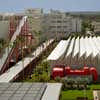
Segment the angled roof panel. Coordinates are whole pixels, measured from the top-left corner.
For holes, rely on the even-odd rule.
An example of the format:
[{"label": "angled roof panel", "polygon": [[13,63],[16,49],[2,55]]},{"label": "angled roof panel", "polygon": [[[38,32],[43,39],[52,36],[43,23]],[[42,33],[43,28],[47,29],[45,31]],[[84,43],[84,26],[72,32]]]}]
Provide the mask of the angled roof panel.
[{"label": "angled roof panel", "polygon": [[82,37],[80,40],[80,46],[79,57],[83,56],[86,52],[86,48],[87,49],[84,41],[86,40]]},{"label": "angled roof panel", "polygon": [[86,51],[86,57],[90,56],[92,53],[93,52],[91,46],[89,45],[91,45],[89,40],[90,39],[86,37],[84,43],[85,41]]},{"label": "angled roof panel", "polygon": [[89,41],[91,45],[90,45],[92,50],[93,56],[94,57],[100,52],[98,51],[95,44],[94,43],[93,38],[90,37]]},{"label": "angled roof panel", "polygon": [[98,38],[94,37],[93,40],[97,50],[98,50],[98,56],[97,54],[98,58],[100,54],[100,37],[96,37]]},{"label": "angled roof panel", "polygon": [[73,57],[77,55],[79,52],[79,37],[78,37],[75,42],[74,53],[73,52]]},{"label": "angled roof panel", "polygon": [[66,40],[61,40],[60,42],[52,52],[47,59],[48,60],[56,60],[60,58],[64,53],[68,45],[70,39]]},{"label": "angled roof panel", "polygon": [[71,41],[71,43],[68,49],[68,51],[66,55],[66,57],[70,55],[72,52],[75,39],[74,37]]},{"label": "angled roof panel", "polygon": [[96,42],[98,44],[97,47],[99,50],[100,53],[100,37],[97,37]]}]

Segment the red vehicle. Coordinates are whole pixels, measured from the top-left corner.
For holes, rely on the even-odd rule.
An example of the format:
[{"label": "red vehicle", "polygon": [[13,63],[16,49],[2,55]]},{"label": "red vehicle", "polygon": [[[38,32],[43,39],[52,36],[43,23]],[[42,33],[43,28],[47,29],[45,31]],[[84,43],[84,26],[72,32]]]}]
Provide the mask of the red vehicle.
[{"label": "red vehicle", "polygon": [[60,77],[64,77],[68,75],[80,75],[81,76],[92,75],[93,79],[93,81],[97,81],[98,77],[98,75],[97,71],[95,67],[90,67],[90,68],[86,66],[84,66],[84,68],[80,70],[78,69],[73,70],[68,66],[66,67],[61,65],[60,67],[60,64],[58,68],[58,66],[53,67],[51,75],[53,79],[54,79],[59,76]]}]

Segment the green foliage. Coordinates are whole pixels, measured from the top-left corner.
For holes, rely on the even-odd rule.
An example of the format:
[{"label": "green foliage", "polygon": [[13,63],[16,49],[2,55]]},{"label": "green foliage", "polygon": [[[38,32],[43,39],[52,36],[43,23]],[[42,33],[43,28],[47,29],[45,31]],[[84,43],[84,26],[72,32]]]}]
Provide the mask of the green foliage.
[{"label": "green foliage", "polygon": [[[86,90],[86,91],[83,90],[67,90],[67,91],[63,91],[61,92],[62,97],[61,100],[77,100],[77,97],[84,97],[84,96],[88,97],[88,100],[93,100],[93,94],[91,90]],[[85,94],[84,93],[85,92]],[[85,95],[86,94],[86,95]]]},{"label": "green foliage", "polygon": [[61,78],[59,76],[55,78],[56,83],[57,82],[61,82]]},{"label": "green foliage", "polygon": [[50,73],[49,68],[50,66],[48,61],[44,61],[42,62],[37,66],[36,67],[32,75],[31,74],[31,79],[26,79],[26,81],[33,82],[49,82],[50,80],[50,78],[49,71]]},{"label": "green foliage", "polygon": [[94,26],[92,25],[90,20],[83,20],[82,25],[82,32],[85,33],[86,33],[87,28],[89,31],[94,31]]},{"label": "green foliage", "polygon": [[0,38],[0,53],[3,49],[4,47],[5,49],[6,41],[4,39]]},{"label": "green foliage", "polygon": [[46,55],[43,55],[41,59],[43,60],[38,63],[40,64],[37,64],[32,73],[31,76],[30,76],[25,80],[23,81],[26,82],[40,82],[42,80],[47,82],[47,81],[51,82],[55,82],[55,80],[50,79],[50,70],[51,72],[50,63],[47,61],[43,59],[46,59],[49,54],[50,54],[53,49],[57,44],[56,41],[52,46],[45,54]]},{"label": "green foliage", "polygon": [[41,64],[42,67],[45,72],[49,72],[50,65],[48,61],[43,61]]},{"label": "green foliage", "polygon": [[87,90],[62,90],[61,95],[62,95],[61,100],[76,100],[77,97],[84,97],[84,96],[88,97],[88,100],[93,100],[93,89],[100,89],[100,84],[93,84],[88,86],[91,88]]},{"label": "green foliage", "polygon": [[36,36],[38,36],[42,35],[42,32],[40,31],[35,31],[34,29],[33,33],[34,32]]},{"label": "green foliage", "polygon": [[83,89],[81,90],[86,89],[90,88],[88,86],[88,83],[89,85],[91,81],[90,81],[89,77],[79,77],[75,78],[69,77],[65,77],[61,79],[61,81],[63,84],[63,88],[64,90],[69,89]]},{"label": "green foliage", "polygon": [[39,82],[49,82],[50,78],[47,74],[44,74],[39,77]]},{"label": "green foliage", "polygon": [[42,66],[38,66],[35,70],[35,71],[38,75],[43,73],[43,69]]}]

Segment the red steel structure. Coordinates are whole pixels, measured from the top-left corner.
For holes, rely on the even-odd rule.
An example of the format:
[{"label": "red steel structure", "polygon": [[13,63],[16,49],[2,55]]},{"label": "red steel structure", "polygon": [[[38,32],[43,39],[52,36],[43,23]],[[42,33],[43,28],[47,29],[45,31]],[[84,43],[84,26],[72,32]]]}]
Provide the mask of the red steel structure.
[{"label": "red steel structure", "polygon": [[[16,63],[18,60],[18,58],[20,54],[20,50],[23,49],[27,48],[29,52],[30,50],[30,48],[28,48],[30,44],[31,46],[32,44],[33,37],[31,33],[29,33],[28,21],[26,21],[21,29],[21,31],[19,35],[18,35],[16,39],[20,38],[18,37],[23,38],[23,40],[19,42],[15,43],[17,44],[13,46],[13,49],[12,49],[10,54],[6,60],[6,61],[3,66],[1,70],[1,75],[3,73],[8,69],[9,69],[10,66],[9,65],[10,62],[15,61],[13,60],[14,58]],[[18,27],[20,19],[24,16],[13,16],[10,18],[9,27],[9,33],[8,31],[9,35],[9,41],[10,41],[13,35],[16,30],[17,26]]]},{"label": "red steel structure", "polygon": [[88,68],[90,67],[84,66],[84,68],[80,70],[77,69],[73,70],[72,71],[71,67],[67,66],[68,67],[61,66],[59,67],[57,66],[53,68],[52,71],[51,75],[53,79],[54,79],[59,76],[60,77],[64,77],[68,75],[71,75],[69,76],[74,75],[72,76],[76,75],[81,76],[92,75],[93,79],[93,81],[97,81],[98,77],[98,74],[96,68],[94,67]]},{"label": "red steel structure", "polygon": [[16,29],[19,24],[19,23],[23,16],[11,16],[9,19],[9,33],[8,31],[9,35],[9,41],[11,39],[13,35],[16,30]]}]

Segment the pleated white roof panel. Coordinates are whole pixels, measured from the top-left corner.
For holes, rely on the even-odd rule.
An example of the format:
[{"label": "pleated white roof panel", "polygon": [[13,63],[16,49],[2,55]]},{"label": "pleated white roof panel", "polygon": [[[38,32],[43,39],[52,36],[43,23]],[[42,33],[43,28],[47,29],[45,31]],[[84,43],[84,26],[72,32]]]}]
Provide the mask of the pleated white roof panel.
[{"label": "pleated white roof panel", "polygon": [[96,37],[98,41],[99,40],[100,42],[100,37]]},{"label": "pleated white roof panel", "polygon": [[78,37],[75,42],[75,44],[74,51],[72,56],[75,57],[79,52],[79,37]]},{"label": "pleated white roof panel", "polygon": [[100,36],[99,38],[98,36],[96,41],[98,44],[99,52],[100,50]]},{"label": "pleated white roof panel", "polygon": [[[69,40],[64,40],[60,41],[60,42],[50,55],[48,58],[48,60],[56,60],[60,58],[64,53],[65,51],[66,53],[65,58],[66,56],[66,58],[72,54],[72,57],[74,57],[78,54],[79,54],[79,58],[83,56],[85,53],[85,58],[89,57],[91,55],[93,58],[97,56],[100,56],[100,37],[91,37],[87,38],[89,37],[82,38],[84,37],[78,38],[80,37],[76,38],[77,39],[73,38],[70,42],[70,44],[69,42],[70,38]],[[68,48],[67,50],[66,52],[66,48]],[[69,46],[67,45],[69,44]]]},{"label": "pleated white roof panel", "polygon": [[87,49],[85,43],[85,39],[82,37],[80,40],[80,48],[79,53],[79,57],[83,56],[86,52]]},{"label": "pleated white roof panel", "polygon": [[48,60],[58,60],[64,53],[65,52],[68,45],[70,39],[66,40],[61,40],[60,42],[52,52],[47,59]]},{"label": "pleated white roof panel", "polygon": [[95,57],[99,52],[96,47],[96,45],[95,45],[92,37],[90,37],[89,40],[90,46],[92,50],[92,54],[94,55],[91,56]]},{"label": "pleated white roof panel", "polygon": [[100,41],[99,43],[98,38],[94,37],[93,40],[94,46],[95,44],[97,51],[98,49],[98,53],[100,53]]},{"label": "pleated white roof panel", "polygon": [[86,36],[84,43],[85,41],[86,53],[86,57],[90,56],[93,52],[92,47],[91,49],[91,44],[89,40],[91,38],[87,38]]},{"label": "pleated white roof panel", "polygon": [[68,51],[65,57],[69,56],[72,52],[74,44],[75,39],[74,37],[71,41]]}]

